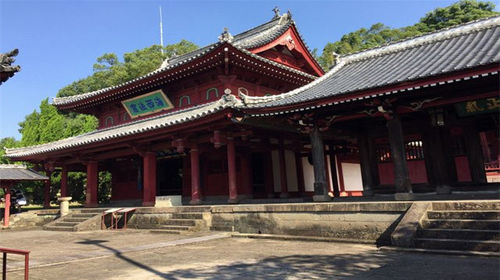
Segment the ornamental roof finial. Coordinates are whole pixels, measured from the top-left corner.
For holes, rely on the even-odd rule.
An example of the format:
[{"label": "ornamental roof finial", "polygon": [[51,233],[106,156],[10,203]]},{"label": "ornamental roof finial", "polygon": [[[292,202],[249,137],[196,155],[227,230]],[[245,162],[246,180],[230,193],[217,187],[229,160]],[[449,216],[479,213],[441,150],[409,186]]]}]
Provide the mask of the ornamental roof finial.
[{"label": "ornamental roof finial", "polygon": [[232,42],[233,38],[233,37],[229,32],[227,27],[225,27],[224,30],[218,38],[220,42]]},{"label": "ornamental roof finial", "polygon": [[272,10],[275,14],[273,18],[274,19],[276,19],[280,17],[280,10],[276,5],[275,8]]}]

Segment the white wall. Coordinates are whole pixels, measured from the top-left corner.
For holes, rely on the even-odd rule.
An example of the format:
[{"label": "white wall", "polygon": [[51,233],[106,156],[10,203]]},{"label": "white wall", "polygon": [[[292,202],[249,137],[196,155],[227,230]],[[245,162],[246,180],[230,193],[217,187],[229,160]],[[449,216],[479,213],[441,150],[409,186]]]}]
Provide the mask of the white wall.
[{"label": "white wall", "polygon": [[361,168],[359,163],[349,163],[343,162],[341,163],[342,169],[345,188],[345,191],[362,191],[363,189],[362,179],[361,174]]},{"label": "white wall", "polygon": [[310,164],[307,157],[302,157],[303,174],[304,180],[305,191],[310,192],[314,191],[314,176],[313,165]]}]

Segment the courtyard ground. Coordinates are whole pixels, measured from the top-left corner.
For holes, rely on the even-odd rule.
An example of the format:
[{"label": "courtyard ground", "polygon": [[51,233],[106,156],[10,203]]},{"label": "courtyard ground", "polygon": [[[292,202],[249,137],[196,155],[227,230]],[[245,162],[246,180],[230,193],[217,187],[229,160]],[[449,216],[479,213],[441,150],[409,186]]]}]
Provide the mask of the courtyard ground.
[{"label": "courtyard ground", "polygon": [[[374,246],[343,243],[309,242],[231,238],[225,233],[199,233],[188,235],[153,234],[147,231],[132,230],[121,231],[79,232],[54,232],[37,230],[27,231],[5,231],[0,231],[0,247],[5,247],[30,250],[30,279],[90,279],[94,280],[103,279],[119,280],[138,279],[391,279],[500,279],[500,259],[471,256],[456,256],[380,251]],[[9,254],[7,280],[23,279],[23,258]]]}]

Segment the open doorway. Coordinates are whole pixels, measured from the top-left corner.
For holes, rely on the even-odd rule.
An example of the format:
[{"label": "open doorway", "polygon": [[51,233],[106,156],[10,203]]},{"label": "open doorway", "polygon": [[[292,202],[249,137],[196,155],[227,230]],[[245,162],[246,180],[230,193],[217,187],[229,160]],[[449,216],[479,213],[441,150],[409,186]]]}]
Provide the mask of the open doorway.
[{"label": "open doorway", "polygon": [[173,157],[171,158],[160,159],[157,164],[157,179],[158,185],[157,196],[177,195],[182,195],[183,171],[183,161],[182,157]]}]

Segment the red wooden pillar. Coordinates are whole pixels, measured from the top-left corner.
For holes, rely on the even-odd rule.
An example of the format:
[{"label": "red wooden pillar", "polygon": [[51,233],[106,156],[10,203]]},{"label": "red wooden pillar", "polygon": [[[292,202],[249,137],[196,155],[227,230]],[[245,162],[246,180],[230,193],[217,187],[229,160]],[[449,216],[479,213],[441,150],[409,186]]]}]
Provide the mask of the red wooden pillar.
[{"label": "red wooden pillar", "polygon": [[280,173],[280,179],[281,191],[280,196],[281,198],[285,198],[289,197],[287,179],[287,175],[285,157],[285,149],[284,149],[282,141],[281,142],[279,153]]},{"label": "red wooden pillar", "polygon": [[4,191],[5,204],[4,215],[4,221],[3,225],[8,228],[9,224],[10,210],[11,202],[10,185],[9,187],[8,185],[3,187]]},{"label": "red wooden pillar", "polygon": [[49,208],[50,206],[50,193],[51,177],[52,171],[46,171],[46,176],[49,178],[45,181],[44,188],[44,202],[43,204],[44,208]]},{"label": "red wooden pillar", "polygon": [[143,172],[144,176],[143,180],[143,206],[155,206],[157,180],[156,171],[157,167],[156,156],[156,152],[145,152],[143,159],[143,168],[144,168]]},{"label": "red wooden pillar", "polygon": [[236,156],[234,140],[232,137],[227,137],[227,149],[228,171],[228,178],[229,194],[229,198],[228,202],[231,203],[237,203],[238,201],[238,195],[236,179]]},{"label": "red wooden pillar", "polygon": [[98,205],[97,195],[98,181],[98,162],[96,161],[91,161],[87,162],[87,175],[86,198],[86,202],[85,207],[97,207]]},{"label": "red wooden pillar", "polygon": [[61,197],[66,197],[68,196],[67,185],[67,180],[68,172],[66,166],[64,166],[62,167],[61,176],[61,183],[60,181],[61,186],[60,187]]},{"label": "red wooden pillar", "polygon": [[200,186],[199,153],[198,147],[196,145],[192,147],[191,148],[190,153],[191,175],[191,199],[190,204],[201,204]]}]

